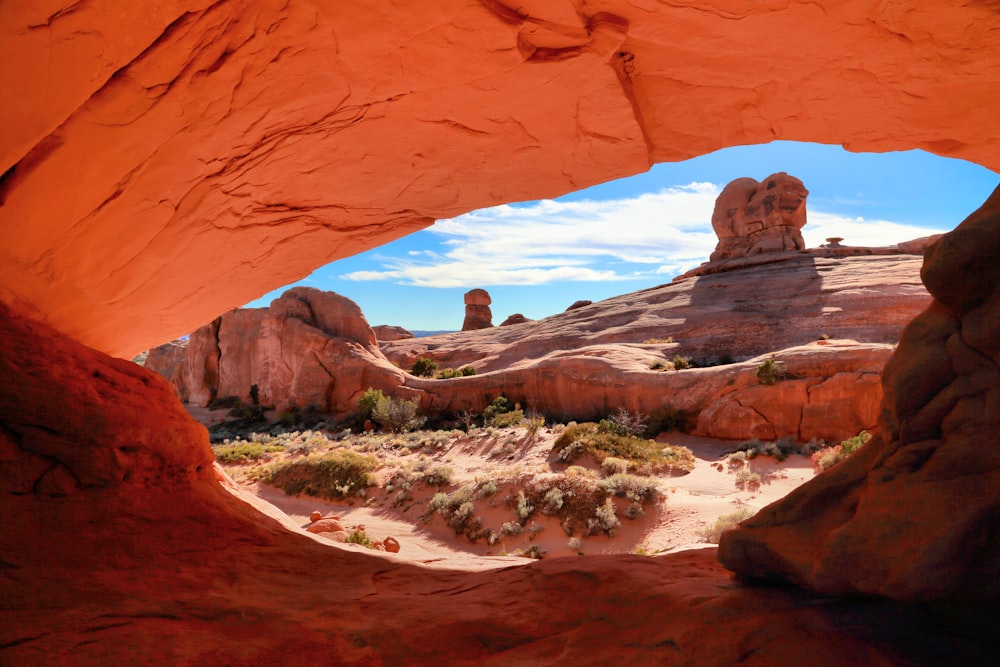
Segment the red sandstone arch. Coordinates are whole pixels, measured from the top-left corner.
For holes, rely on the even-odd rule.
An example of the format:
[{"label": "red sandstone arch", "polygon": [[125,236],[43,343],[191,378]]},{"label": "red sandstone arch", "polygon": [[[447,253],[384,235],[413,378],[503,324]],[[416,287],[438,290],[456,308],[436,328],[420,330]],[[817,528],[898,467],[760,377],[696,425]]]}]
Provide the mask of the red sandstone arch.
[{"label": "red sandstone arch", "polygon": [[449,216],[506,201],[550,196],[732,145],[790,139],[842,144],[852,150],[880,151],[919,148],[1000,169],[1000,117],[994,112],[1000,88],[1000,17],[988,2],[901,3],[692,0],[686,2],[439,0],[432,3],[367,2],[364,11],[335,0],[163,0],[124,8],[97,2],[4,3],[0,10],[0,78],[6,103],[0,109],[0,297],[87,344],[122,356],[189,331],[220,313],[305,274],[323,263],[370,248]]},{"label": "red sandstone arch", "polygon": [[[712,149],[779,138],[841,143],[857,151],[921,148],[999,168],[1000,118],[994,112],[1000,88],[995,2],[796,2],[793,0],[372,1],[362,10],[337,0],[170,0],[143,3],[131,11],[109,0],[0,3],[0,662],[106,664],[126,654],[128,660],[193,664],[625,662],[705,664],[987,663],[995,654],[968,640],[969,625],[941,629],[949,618],[885,602],[816,604],[808,592],[729,585],[712,553],[549,561],[528,568],[474,574],[388,563],[360,553],[334,552],[225,494],[210,468],[205,434],[185,414],[163,380],[76,341],[120,355],[189,330],[227,308],[336,258],[429,224],[431,220],[500,201],[551,195]],[[937,247],[930,260],[930,286],[939,302],[911,329],[896,356],[883,406],[884,438],[835,474],[773,506],[722,550],[730,565],[752,577],[777,575],[832,593],[863,591],[916,600],[957,593],[996,600],[997,224],[1000,193]],[[882,522],[924,549],[913,564],[901,543],[889,563],[859,521],[879,518],[856,509],[868,502],[908,518],[938,517],[932,526]],[[929,581],[921,567],[954,561],[922,530],[939,530],[960,561],[946,579]],[[908,499],[918,497],[926,514],[913,517]],[[832,534],[833,550],[811,553]],[[497,590],[516,603],[497,606]]]}]

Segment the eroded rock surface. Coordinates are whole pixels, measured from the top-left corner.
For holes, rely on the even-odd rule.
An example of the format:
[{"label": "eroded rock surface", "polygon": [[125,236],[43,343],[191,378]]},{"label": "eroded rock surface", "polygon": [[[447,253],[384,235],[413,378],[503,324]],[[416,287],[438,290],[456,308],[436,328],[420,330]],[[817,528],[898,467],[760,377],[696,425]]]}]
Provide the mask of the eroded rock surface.
[{"label": "eroded rock surface", "polygon": [[0,10],[0,66],[4,95],[0,140],[0,300],[15,304],[88,345],[126,357],[183,334],[334,259],[351,255],[463,212],[501,203],[545,198],[730,146],[785,139],[822,142],[875,152],[918,148],[1000,169],[1000,115],[993,112],[1000,83],[1000,16],[990,2],[894,3],[841,2],[832,7],[800,2],[537,2],[438,0],[401,6],[393,0],[371,0],[361,12],[351,3],[308,0],[167,0],[108,8],[99,2],[5,2]]},{"label": "eroded rock surface", "polygon": [[800,179],[779,171],[760,182],[746,176],[730,182],[717,197],[712,217],[712,226],[719,240],[715,250],[711,255],[711,261],[725,260],[764,253],[804,249],[805,245],[800,229],[806,224],[806,199],[809,194]]},{"label": "eroded rock surface", "polygon": [[957,596],[997,599],[1000,593],[1000,409],[1000,187],[982,207],[928,250],[921,275],[936,300],[904,330],[899,346],[883,372],[884,399],[879,418],[879,434],[858,453],[723,536],[719,558],[730,569],[753,578],[782,578],[827,594],[865,593],[912,600]]},{"label": "eroded rock surface", "polygon": [[378,342],[384,342],[408,339],[415,337],[413,333],[403,327],[392,325],[377,325],[372,327],[374,333]]}]

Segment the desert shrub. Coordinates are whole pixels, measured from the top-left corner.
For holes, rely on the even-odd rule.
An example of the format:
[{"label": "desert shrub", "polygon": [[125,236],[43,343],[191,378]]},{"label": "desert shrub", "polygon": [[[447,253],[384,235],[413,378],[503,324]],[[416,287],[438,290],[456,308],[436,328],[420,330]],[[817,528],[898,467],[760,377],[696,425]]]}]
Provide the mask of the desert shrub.
[{"label": "desert shrub", "polygon": [[370,420],[378,401],[385,398],[383,391],[369,387],[365,391],[358,401],[358,411],[357,415],[358,421],[362,423],[367,420]]},{"label": "desert shrub", "polygon": [[259,477],[262,482],[282,489],[289,495],[303,494],[325,498],[335,498],[361,494],[370,484],[370,473],[376,469],[377,462],[374,457],[357,453],[349,450],[340,449],[324,454],[312,454],[302,458],[274,463],[259,472]]},{"label": "desert shrub", "polygon": [[476,538],[475,532],[479,528],[480,522],[474,519],[475,506],[472,500],[475,490],[475,484],[466,484],[449,494],[441,492],[436,493],[428,504],[429,513],[437,513],[441,515],[452,529],[459,533],[465,533],[471,540]]},{"label": "desert shrub", "polygon": [[666,368],[666,364],[661,361],[656,361],[649,366],[649,370],[662,370]]},{"label": "desert shrub", "polygon": [[518,409],[498,414],[488,423],[496,428],[508,428],[520,425],[524,420],[523,410]]},{"label": "desert shrub", "polygon": [[578,552],[578,553],[582,553],[582,547],[583,543],[581,538],[577,537],[571,537],[567,543],[567,546],[571,549]]},{"label": "desert shrub", "polygon": [[583,466],[575,465],[570,465],[565,469],[565,474],[570,477],[582,477],[596,479],[598,475],[596,471],[587,468]]},{"label": "desert shrub", "polygon": [[726,531],[734,529],[738,524],[753,516],[756,513],[748,507],[742,507],[735,512],[718,517],[715,522],[698,533],[699,537],[705,542],[718,544],[721,534]]},{"label": "desert shrub", "polygon": [[814,461],[822,470],[827,470],[848,457],[859,449],[871,439],[871,434],[867,431],[861,431],[858,435],[847,439],[832,447],[822,449],[813,455]]},{"label": "desert shrub", "polygon": [[519,491],[517,496],[513,504],[514,514],[522,523],[529,517],[534,510],[534,506],[529,501],[523,491]]},{"label": "desert shrub", "polygon": [[401,433],[414,430],[422,426],[426,419],[417,415],[418,404],[414,401],[383,396],[377,400],[371,416],[381,427],[394,433]]},{"label": "desert shrub", "polygon": [[656,471],[671,469],[690,473],[694,466],[694,457],[689,449],[632,436],[625,436],[603,430],[597,424],[585,423],[568,427],[555,442],[554,448],[560,460],[572,461],[585,452],[589,454],[600,464],[609,456],[627,460],[633,464],[635,468]]},{"label": "desert shrub", "polygon": [[425,484],[432,486],[441,486],[450,485],[453,480],[454,472],[452,468],[448,466],[440,464],[428,466],[423,472],[422,479]]},{"label": "desert shrub", "polygon": [[687,369],[691,367],[691,363],[689,359],[685,357],[679,355],[675,355],[673,362],[673,366],[675,370],[680,370]]},{"label": "desert shrub", "polygon": [[[630,519],[636,519],[644,515],[644,509],[641,502],[634,501],[627,506],[625,513],[626,517]],[[645,553],[640,555],[646,555]]]},{"label": "desert shrub", "polygon": [[351,543],[360,545],[370,549],[374,549],[374,544],[364,531],[356,529],[348,533],[344,540],[347,543]]},{"label": "desert shrub", "polygon": [[626,435],[641,436],[646,433],[647,427],[647,416],[638,412],[634,413],[624,408],[620,408],[606,419],[601,421],[602,427],[606,422],[615,426],[616,432],[622,435]]},{"label": "desert shrub", "polygon": [[259,388],[257,384],[252,384],[249,389],[249,396],[251,400],[252,405],[256,406],[260,405],[259,394]]},{"label": "desert shrub", "polygon": [[557,513],[563,506],[565,495],[563,491],[557,487],[553,487],[546,491],[543,500],[544,504],[542,508],[543,513],[547,515],[552,515]]},{"label": "desert shrub", "polygon": [[657,491],[657,485],[655,481],[635,475],[624,473],[618,473],[598,482],[598,486],[608,494],[627,498],[634,501],[642,502],[653,499]]},{"label": "desert shrub", "polygon": [[593,517],[588,522],[588,529],[591,535],[601,531],[609,535],[613,534],[614,530],[620,525],[620,520],[617,518],[614,504],[609,497],[603,504],[598,506]]},{"label": "desert shrub", "polygon": [[735,483],[737,488],[753,490],[761,484],[762,480],[761,475],[745,468],[735,473]]},{"label": "desert shrub", "polygon": [[675,342],[673,336],[669,336],[665,338],[650,338],[643,341],[643,344],[672,344]]},{"label": "desert shrub", "polygon": [[787,372],[783,364],[776,361],[773,357],[764,361],[757,368],[756,375],[761,385],[771,385],[787,377]]},{"label": "desert shrub", "polygon": [[608,456],[601,464],[604,475],[611,475],[628,472],[629,467],[629,460],[619,458],[612,456]]},{"label": "desert shrub", "polygon": [[509,412],[514,408],[510,405],[510,401],[504,395],[500,395],[493,400],[483,411],[483,416],[484,424],[491,424],[498,415]]},{"label": "desert shrub", "polygon": [[241,463],[247,461],[254,461],[265,458],[268,453],[284,451],[284,447],[277,444],[265,444],[258,442],[239,442],[232,444],[218,445],[213,447],[217,460],[223,463]]},{"label": "desert shrub", "polygon": [[431,377],[436,371],[438,367],[437,362],[430,358],[426,357],[418,357],[414,362],[410,372],[414,375],[421,377]]},{"label": "desert shrub", "polygon": [[496,494],[499,489],[495,480],[489,479],[491,480],[485,480],[479,483],[476,490],[476,496],[480,498],[488,497]]},{"label": "desert shrub", "polygon": [[505,522],[501,524],[500,535],[508,535],[515,536],[520,534],[523,530],[523,525],[519,522],[514,521],[510,522]]},{"label": "desert shrub", "polygon": [[476,370],[471,367],[467,366],[460,369],[450,369],[452,368],[445,369],[439,372],[436,377],[439,379],[449,379],[459,377],[463,377],[476,375]]}]

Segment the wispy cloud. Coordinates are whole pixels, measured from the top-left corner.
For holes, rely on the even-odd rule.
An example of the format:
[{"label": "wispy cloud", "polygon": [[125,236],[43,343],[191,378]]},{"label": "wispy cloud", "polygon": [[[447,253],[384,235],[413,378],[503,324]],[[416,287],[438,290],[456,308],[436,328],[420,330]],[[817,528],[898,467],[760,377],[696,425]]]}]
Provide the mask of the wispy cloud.
[{"label": "wispy cloud", "polygon": [[[503,205],[438,222],[424,233],[435,239],[438,247],[407,251],[404,257],[380,257],[381,269],[357,271],[341,275],[342,279],[357,281],[392,281],[399,284],[426,287],[462,287],[504,285],[534,285],[570,281],[622,281],[677,274],[706,261],[718,242],[709,222],[720,186],[710,183],[693,183],[631,198],[601,201],[586,200],[565,202],[547,200],[525,205]],[[827,237],[844,237],[849,245],[888,245],[938,231],[887,221],[870,221],[810,210],[809,223],[803,232],[808,247],[820,245]]]},{"label": "wispy cloud", "polygon": [[712,251],[717,241],[708,224],[719,188],[712,183],[694,183],[632,198],[601,201],[588,200],[565,202],[546,200],[527,205],[505,205],[477,211],[455,218],[438,222],[426,232],[440,241],[442,251],[409,252],[407,257],[382,258],[383,270],[351,272],[340,277],[349,280],[389,280],[409,285],[443,287],[540,284],[564,281],[609,281],[634,279],[654,273],[665,263],[698,264]]}]

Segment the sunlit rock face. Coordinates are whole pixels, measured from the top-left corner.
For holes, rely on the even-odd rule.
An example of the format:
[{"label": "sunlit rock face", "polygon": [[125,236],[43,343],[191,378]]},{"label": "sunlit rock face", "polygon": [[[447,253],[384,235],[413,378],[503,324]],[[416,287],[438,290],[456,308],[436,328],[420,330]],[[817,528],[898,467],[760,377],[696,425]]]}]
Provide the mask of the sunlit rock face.
[{"label": "sunlit rock face", "polygon": [[805,249],[805,244],[800,230],[806,223],[806,200],[808,193],[801,180],[780,171],[759,182],[749,177],[739,178],[729,183],[718,196],[712,216],[712,226],[719,239],[710,261],[730,259],[763,253]]},{"label": "sunlit rock face", "polygon": [[928,250],[921,275],[936,301],[905,329],[897,349],[884,370],[884,395],[879,422],[879,435],[852,457],[749,519],[740,530],[724,534],[719,553],[722,563],[734,571],[755,578],[783,578],[827,594],[873,593],[899,599],[930,599],[953,595],[998,598],[1000,583],[1000,381],[1000,187],[982,207]]},{"label": "sunlit rock face", "polygon": [[357,253],[456,214],[501,202],[548,197],[732,145],[787,139],[839,143],[853,150],[923,149],[1000,169],[1000,116],[994,112],[1000,73],[999,17],[991,3],[764,3],[729,0],[707,3],[440,0],[405,4],[374,0],[363,8],[333,0],[175,0],[118,7],[58,1],[6,3],[0,8],[0,74],[6,103],[0,111],[0,298],[88,344],[124,356],[175,338],[333,259]]}]

